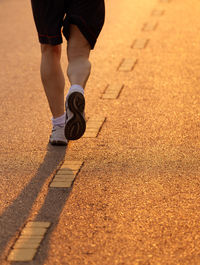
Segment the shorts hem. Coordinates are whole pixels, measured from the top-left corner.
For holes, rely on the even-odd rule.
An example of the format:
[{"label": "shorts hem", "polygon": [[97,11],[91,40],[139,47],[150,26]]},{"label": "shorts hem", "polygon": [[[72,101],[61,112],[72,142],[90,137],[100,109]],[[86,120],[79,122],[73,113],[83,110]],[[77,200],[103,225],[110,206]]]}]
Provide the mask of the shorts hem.
[{"label": "shorts hem", "polygon": [[70,24],[76,25],[87,40],[89,43],[91,47],[91,49],[94,49],[95,43],[96,45],[97,38],[96,38],[88,27],[84,20],[81,17],[71,16],[64,21],[63,34],[68,41],[69,37],[69,28]]},{"label": "shorts hem", "polygon": [[39,41],[42,45],[43,44],[58,45],[62,43],[63,42],[62,37],[61,35],[53,36],[46,35],[40,34],[38,34]]}]

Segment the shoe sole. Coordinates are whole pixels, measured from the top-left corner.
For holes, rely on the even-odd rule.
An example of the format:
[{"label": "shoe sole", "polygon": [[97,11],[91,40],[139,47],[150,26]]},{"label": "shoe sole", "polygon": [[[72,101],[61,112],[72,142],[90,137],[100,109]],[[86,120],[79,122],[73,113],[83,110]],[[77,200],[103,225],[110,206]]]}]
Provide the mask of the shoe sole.
[{"label": "shoe sole", "polygon": [[68,144],[62,141],[49,141],[50,144],[54,146],[65,146]]},{"label": "shoe sole", "polygon": [[84,96],[80,93],[78,92],[74,92],[69,96],[68,101],[68,106],[69,110],[73,113],[73,117],[69,120],[67,122],[65,126],[65,136],[67,140],[76,140],[80,138],[84,133],[86,129],[86,123],[83,115],[85,106],[85,101]]}]

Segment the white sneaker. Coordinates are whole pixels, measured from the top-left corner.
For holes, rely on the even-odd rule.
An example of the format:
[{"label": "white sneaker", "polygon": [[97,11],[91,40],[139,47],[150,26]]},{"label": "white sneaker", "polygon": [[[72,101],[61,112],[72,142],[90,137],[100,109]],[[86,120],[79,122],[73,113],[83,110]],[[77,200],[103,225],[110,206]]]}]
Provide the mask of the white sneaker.
[{"label": "white sneaker", "polygon": [[84,112],[85,104],[85,99],[83,93],[75,89],[71,89],[67,97],[65,105],[66,105],[66,116],[65,135],[66,139],[71,140],[76,140],[80,138],[84,133],[86,129],[86,124]]},{"label": "white sneaker", "polygon": [[52,133],[50,137],[49,142],[53,145],[67,145],[68,142],[66,138],[65,137],[64,133],[65,127],[63,126],[54,126],[52,130]]}]

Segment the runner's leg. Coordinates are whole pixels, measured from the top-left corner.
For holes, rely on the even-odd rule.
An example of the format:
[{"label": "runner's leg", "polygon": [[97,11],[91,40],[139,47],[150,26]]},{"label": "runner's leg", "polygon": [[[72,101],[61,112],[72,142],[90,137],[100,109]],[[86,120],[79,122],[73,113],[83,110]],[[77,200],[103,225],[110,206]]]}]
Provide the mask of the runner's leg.
[{"label": "runner's leg", "polygon": [[75,25],[70,24],[70,28],[69,37],[67,49],[68,62],[68,66],[67,73],[71,85],[77,84],[84,88],[89,77],[91,68],[91,65],[89,61],[89,56],[91,48],[89,43],[80,31],[78,27]]},{"label": "runner's leg", "polygon": [[42,56],[41,61],[41,77],[45,92],[49,103],[50,109],[54,118],[60,117],[60,116],[64,114],[64,93],[65,81],[60,62],[61,54],[61,45],[57,45],[41,44],[41,52]]}]

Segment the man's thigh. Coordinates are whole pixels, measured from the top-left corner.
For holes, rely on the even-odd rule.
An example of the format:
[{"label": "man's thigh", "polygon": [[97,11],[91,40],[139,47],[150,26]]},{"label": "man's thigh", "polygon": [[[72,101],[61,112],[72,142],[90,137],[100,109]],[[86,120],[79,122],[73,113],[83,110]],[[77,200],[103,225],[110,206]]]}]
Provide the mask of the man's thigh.
[{"label": "man's thigh", "polygon": [[105,9],[104,0],[68,0],[67,2],[68,4],[66,10],[66,17],[63,23],[64,28],[63,32],[66,38],[69,39],[70,29],[69,24],[73,24],[77,25],[79,29],[84,36],[88,41],[89,42],[92,49],[93,49],[99,35],[103,26],[105,17]]},{"label": "man's thigh", "polygon": [[67,0],[31,0],[32,7],[34,19],[36,26],[40,43],[45,44],[50,44],[54,45],[62,43],[62,39],[61,30],[63,22],[63,18],[65,14],[65,1]]}]

